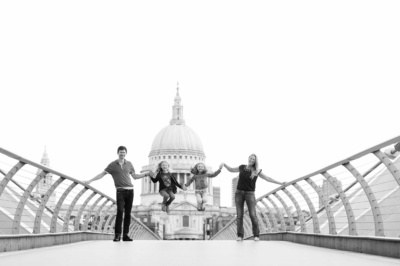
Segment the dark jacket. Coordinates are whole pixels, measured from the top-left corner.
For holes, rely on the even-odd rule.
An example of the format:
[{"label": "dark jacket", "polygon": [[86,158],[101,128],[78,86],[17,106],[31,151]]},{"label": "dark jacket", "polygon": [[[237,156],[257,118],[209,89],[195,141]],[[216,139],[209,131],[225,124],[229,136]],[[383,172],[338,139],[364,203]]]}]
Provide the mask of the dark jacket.
[{"label": "dark jacket", "polygon": [[[182,186],[178,183],[176,179],[176,175],[172,173],[168,173],[166,174],[170,175],[171,181],[171,187],[174,194],[178,193],[177,192],[177,187],[178,187],[183,190]],[[166,187],[162,179],[161,178],[161,172],[158,172],[158,173],[155,178],[154,178],[150,176],[151,179],[153,183],[159,182],[159,191],[166,188]]]}]

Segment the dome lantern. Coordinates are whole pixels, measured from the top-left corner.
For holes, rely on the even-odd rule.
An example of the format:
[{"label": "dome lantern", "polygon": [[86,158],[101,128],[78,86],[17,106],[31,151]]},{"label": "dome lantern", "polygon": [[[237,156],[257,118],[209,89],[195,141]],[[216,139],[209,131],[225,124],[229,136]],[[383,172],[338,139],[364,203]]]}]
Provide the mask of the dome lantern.
[{"label": "dome lantern", "polygon": [[185,123],[184,119],[183,118],[183,107],[181,104],[181,98],[179,94],[179,84],[178,82],[177,89],[177,93],[174,100],[174,105],[172,108],[173,113],[172,118],[170,122],[171,125],[184,125]]}]

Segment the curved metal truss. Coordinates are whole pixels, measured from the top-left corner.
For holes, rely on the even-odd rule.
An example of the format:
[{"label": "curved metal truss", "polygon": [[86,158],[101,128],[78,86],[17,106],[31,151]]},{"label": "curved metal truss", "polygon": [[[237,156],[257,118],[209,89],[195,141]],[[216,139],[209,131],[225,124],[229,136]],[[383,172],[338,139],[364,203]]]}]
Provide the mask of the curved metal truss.
[{"label": "curved metal truss", "polygon": [[[352,235],[386,237],[400,237],[400,158],[395,156],[400,154],[400,136],[394,138],[307,175],[289,182],[265,194],[257,199],[257,212],[261,233],[270,233],[286,231],[292,231],[300,233],[306,233],[340,235]],[[211,238],[214,240],[236,239],[236,216],[223,228]],[[245,238],[252,237],[251,224],[247,210],[245,211],[244,220]]]},{"label": "curved metal truss", "polygon": [[[0,147],[0,234],[40,234],[65,232],[88,231],[100,233],[113,233],[113,222],[116,212],[116,201],[94,188],[78,180],[40,164],[31,161],[4,149]],[[157,240],[162,239],[132,215],[130,235],[135,239],[152,239]]]}]

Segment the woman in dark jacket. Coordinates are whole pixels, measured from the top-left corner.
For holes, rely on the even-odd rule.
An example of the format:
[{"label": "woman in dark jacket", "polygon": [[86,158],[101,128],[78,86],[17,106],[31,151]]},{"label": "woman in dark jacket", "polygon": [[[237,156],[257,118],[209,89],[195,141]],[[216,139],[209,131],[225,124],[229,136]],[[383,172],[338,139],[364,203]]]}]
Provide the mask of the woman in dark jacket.
[{"label": "woman in dark jacket", "polygon": [[263,174],[259,168],[258,164],[258,160],[257,155],[253,154],[248,157],[248,165],[241,165],[238,167],[232,168],[225,164],[224,165],[227,170],[231,172],[239,172],[239,178],[235,195],[235,199],[237,214],[237,240],[242,242],[244,235],[243,221],[244,207],[244,201],[247,204],[250,218],[252,223],[252,229],[255,242],[259,240],[259,231],[258,220],[256,214],[256,208],[255,189],[257,178],[259,177],[269,182],[281,185],[285,184],[285,182],[280,182],[273,179]]},{"label": "woman in dark jacket", "polygon": [[159,182],[159,192],[163,199],[162,206],[162,210],[169,213],[169,206],[175,198],[175,195],[177,191],[177,187],[183,190],[187,190],[184,188],[177,182],[175,174],[169,172],[169,164],[165,161],[163,161],[158,164],[157,168],[156,173],[150,172],[150,177],[153,183]]}]

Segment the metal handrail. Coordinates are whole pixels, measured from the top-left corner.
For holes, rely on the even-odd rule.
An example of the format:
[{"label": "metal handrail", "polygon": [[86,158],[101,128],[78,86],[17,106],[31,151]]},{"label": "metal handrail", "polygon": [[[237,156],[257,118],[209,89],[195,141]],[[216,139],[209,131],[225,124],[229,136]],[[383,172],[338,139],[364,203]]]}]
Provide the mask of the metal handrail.
[{"label": "metal handrail", "polygon": [[[59,209],[54,210],[45,205],[46,204],[51,194],[64,180],[72,181],[72,183],[67,190],[64,190],[63,197],[60,198],[57,207],[59,208],[65,198],[72,190],[78,184],[84,187],[78,195],[76,195],[73,201],[75,205],[81,196],[88,190],[92,191],[92,195],[99,195],[99,197],[90,208],[92,212],[101,200],[105,198],[104,202],[111,203],[107,209],[111,211],[111,207],[116,205],[116,201],[112,198],[91,186],[79,180],[43,165],[32,161],[0,147],[0,153],[10,158],[17,160],[18,162],[8,173],[0,169],[0,173],[4,175],[4,177],[0,183],[0,197],[10,181],[23,191],[23,194],[16,210],[12,227],[13,234],[19,234],[19,229],[21,225],[21,216],[26,208],[26,204],[33,189],[40,180],[50,173],[60,177],[47,191],[42,199],[34,199],[39,205],[39,206],[35,213],[36,217],[33,229],[33,234],[39,234],[42,222],[42,215],[44,209],[48,210],[53,216],[51,224],[52,228],[49,233],[57,233],[56,228],[54,228],[57,218],[64,222],[64,227],[63,232],[70,230],[68,225],[69,215],[68,216],[68,221],[58,215]],[[41,170],[36,177],[27,188],[25,188],[15,180],[13,180],[13,176],[25,165],[29,165]],[[136,235],[142,239],[162,239],[152,231],[138,219],[132,215],[131,215],[132,222],[137,225],[134,228],[135,232],[130,232],[131,235]],[[103,231],[109,232],[107,228],[109,225],[106,220],[104,225],[105,229]],[[83,230],[87,230],[87,222],[82,226]],[[74,231],[80,231],[79,226],[77,226]],[[68,205],[71,212],[74,206]],[[82,213],[85,209],[81,208],[80,212]],[[103,226],[100,224],[96,226],[101,228]],[[141,230],[140,234],[134,233]],[[102,208],[105,207],[106,204],[102,204]],[[97,213],[100,213],[100,207]],[[91,211],[88,215],[92,215]],[[115,218],[115,214],[111,216]],[[94,225],[91,230],[95,228]],[[88,199],[86,203],[89,203]]]},{"label": "metal handrail", "polygon": [[[320,208],[302,223],[315,219],[317,214],[326,211],[330,234],[337,234],[334,216],[330,206],[334,203],[341,199],[346,210],[346,215],[348,219],[349,233],[357,235],[356,223],[354,217],[348,216],[353,214],[349,199],[344,193],[348,191],[359,183],[369,201],[369,208],[372,210],[373,214],[376,236],[384,236],[384,230],[378,201],[375,197],[373,192],[366,183],[365,178],[382,164],[388,169],[400,188],[400,172],[393,163],[392,164],[380,150],[385,147],[400,142],[400,136],[397,136],[365,150],[354,155],[306,175],[288,182],[272,190],[256,199],[256,202],[266,204],[261,200],[265,199],[269,200],[271,204],[275,205],[271,199],[272,196],[276,196],[281,202],[282,200],[276,192],[282,191],[291,186],[301,189],[297,183],[301,181],[306,181],[313,188],[324,205]],[[357,179],[346,186],[343,190],[337,184],[335,189],[339,192],[333,198],[327,199],[321,192],[311,178],[320,175],[326,179],[335,188],[336,179],[329,175],[327,172],[339,166],[343,166]],[[374,155],[380,160],[369,168],[364,174],[360,174],[350,162],[370,154]],[[212,239],[223,239],[225,238],[232,239],[232,231],[236,231],[235,224],[236,218],[234,218],[212,237]],[[245,235],[251,235],[251,228],[244,223],[245,227]],[[320,233],[319,228],[319,223],[314,224],[314,233]],[[304,196],[304,191],[299,191],[305,201],[310,204]],[[280,211],[274,206],[275,211]],[[293,205],[298,205],[296,201]],[[244,215],[248,215],[247,210]],[[287,208],[286,203],[283,207]],[[302,230],[305,228],[302,225]],[[274,215],[272,212],[270,215]]]}]

